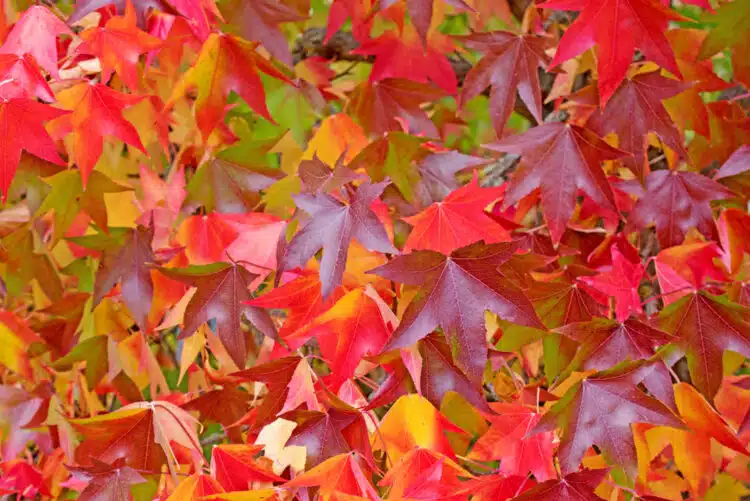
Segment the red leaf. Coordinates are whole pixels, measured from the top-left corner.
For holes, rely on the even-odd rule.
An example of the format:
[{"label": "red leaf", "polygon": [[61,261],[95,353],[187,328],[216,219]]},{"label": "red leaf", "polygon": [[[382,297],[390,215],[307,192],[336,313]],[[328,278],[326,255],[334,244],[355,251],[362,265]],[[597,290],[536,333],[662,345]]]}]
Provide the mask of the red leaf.
[{"label": "red leaf", "polygon": [[602,499],[594,492],[598,485],[603,482],[609,471],[608,469],[598,469],[596,470],[585,470],[568,474],[560,479],[547,481],[537,485],[514,499],[514,501],[599,501]]},{"label": "red leaf", "polygon": [[551,65],[556,66],[582,53],[597,44],[597,62],[601,107],[605,106],[625,76],[636,48],[640,49],[645,57],[680,78],[680,74],[670,45],[664,34],[669,22],[681,20],[681,17],[655,0],[548,0],[540,6],[550,9],[581,11],[577,18],[564,34]]},{"label": "red leaf", "polygon": [[557,243],[562,236],[567,222],[573,214],[579,189],[602,207],[617,211],[614,193],[600,165],[602,161],[624,157],[626,153],[610,146],[591,131],[574,125],[559,123],[550,123],[535,127],[520,135],[508,137],[487,146],[494,150],[522,155],[521,165],[514,172],[504,200],[504,208],[515,204],[538,187],[541,189],[542,207],[553,241]]},{"label": "red leaf", "polygon": [[431,251],[419,251],[396,257],[388,263],[375,269],[373,273],[404,284],[421,286],[419,291],[404,313],[402,321],[384,350],[406,347],[425,337],[438,326],[442,326],[450,344],[454,344],[458,347],[457,364],[475,384],[479,384],[487,359],[487,346],[484,330],[484,311],[489,310],[512,322],[533,327],[542,327],[530,302],[523,293],[500,275],[496,270],[512,256],[516,248],[515,244],[500,244],[488,245],[481,242],[457,250],[447,256]]}]

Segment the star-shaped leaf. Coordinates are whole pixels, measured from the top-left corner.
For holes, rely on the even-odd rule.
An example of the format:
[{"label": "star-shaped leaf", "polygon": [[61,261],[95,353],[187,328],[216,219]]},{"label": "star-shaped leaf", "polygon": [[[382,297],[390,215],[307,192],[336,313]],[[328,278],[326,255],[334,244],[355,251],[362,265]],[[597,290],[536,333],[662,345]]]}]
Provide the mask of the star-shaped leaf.
[{"label": "star-shaped leaf", "polygon": [[273,122],[266,105],[264,88],[259,73],[261,72],[283,81],[290,81],[266,59],[257,52],[257,44],[232,35],[212,33],[204,43],[195,63],[183,76],[174,89],[166,108],[174,106],[176,100],[183,97],[192,89],[196,90],[195,114],[199,130],[205,140],[222,120],[228,96],[232,91],[237,93],[253,111]]},{"label": "star-shaped leaf", "polygon": [[542,98],[538,70],[538,66],[545,66],[549,58],[545,55],[546,39],[537,35],[518,35],[504,30],[487,33],[476,33],[462,39],[469,48],[482,52],[484,56],[467,74],[463,84],[460,99],[464,103],[482,93],[487,87],[491,87],[489,108],[496,133],[502,135],[505,125],[513,110],[517,92],[538,123],[542,123]]},{"label": "star-shaped leaf", "polygon": [[716,229],[710,205],[711,201],[733,197],[732,192],[717,182],[703,175],[694,172],[661,170],[653,172],[647,176],[645,185],[646,191],[639,199],[633,210],[632,220],[637,226],[644,227],[654,223],[660,244],[664,248],[682,244],[689,230],[695,228],[708,237],[716,239]]},{"label": "star-shaped leaf", "polygon": [[81,501],[126,501],[131,499],[131,486],[147,482],[135,469],[125,465],[125,459],[121,458],[110,464],[94,459],[92,466],[87,468],[77,467],[68,467],[75,476],[89,483],[77,498]]},{"label": "star-shaped leaf", "polygon": [[535,127],[520,135],[508,137],[489,145],[490,149],[522,155],[521,163],[514,173],[504,199],[504,207],[515,204],[538,187],[541,191],[542,207],[553,241],[559,242],[568,221],[574,213],[578,191],[582,191],[603,208],[617,211],[614,193],[601,167],[601,162],[624,157],[626,153],[610,146],[590,130],[574,125],[559,123],[550,123]]},{"label": "star-shaped leaf", "polygon": [[638,291],[644,271],[643,265],[638,261],[634,263],[627,258],[615,245],[611,247],[612,264],[611,269],[600,273],[594,276],[585,276],[578,279],[582,282],[605,295],[605,306],[610,298],[614,298],[616,318],[620,321],[624,321],[633,314],[637,315],[642,313],[641,301]]},{"label": "star-shaped leaf", "polygon": [[97,273],[94,288],[94,307],[99,304],[104,297],[118,281],[121,283],[122,297],[141,329],[146,330],[154,291],[149,265],[155,264],[157,260],[150,245],[153,239],[153,229],[138,227],[130,232],[122,246],[116,249],[105,251]]},{"label": "star-shaped leaf", "polygon": [[407,308],[399,326],[383,350],[406,347],[425,337],[437,327],[441,326],[450,344],[456,347],[456,363],[475,384],[479,384],[487,359],[487,347],[484,324],[485,311],[489,310],[512,322],[531,327],[543,327],[527,297],[496,270],[511,257],[516,249],[516,244],[504,243],[490,245],[480,242],[454,251],[448,256],[432,251],[419,251],[396,257],[388,263],[373,270],[375,274],[400,283],[419,286],[419,291]]},{"label": "star-shaped leaf", "polygon": [[59,92],[57,96],[59,103],[72,112],[56,120],[54,124],[56,136],[61,137],[69,133],[73,138],[74,159],[80,170],[84,186],[87,184],[88,178],[102,154],[104,137],[115,137],[145,153],[144,147],[134,126],[123,117],[123,110],[140,102],[145,96],[129,95],[118,92],[102,84],[96,84],[86,81]]},{"label": "star-shaped leaf", "polygon": [[193,335],[200,326],[212,319],[216,320],[217,334],[235,363],[241,368],[245,366],[247,351],[246,333],[241,329],[241,315],[246,315],[257,329],[267,336],[276,337],[275,328],[268,314],[263,310],[243,304],[252,298],[249,288],[256,276],[239,265],[219,262],[214,264],[184,268],[159,268],[160,272],[170,278],[198,288],[185,309],[183,328],[180,334],[180,339]]},{"label": "star-shaped leaf", "polygon": [[504,191],[504,187],[480,188],[476,174],[470,183],[450,193],[444,200],[434,203],[421,212],[403,219],[414,227],[409,235],[404,247],[404,252],[415,250],[432,250],[447,254],[458,248],[483,240],[488,243],[494,243],[510,240],[510,236],[506,229],[492,219],[485,211],[489,204],[501,197]]},{"label": "star-shaped leaf", "polygon": [[140,79],[138,65],[140,55],[153,51],[161,47],[163,41],[136,28],[136,14],[133,5],[129,3],[123,16],[115,16],[109,19],[103,27],[91,27],[80,34],[83,43],[76,48],[77,54],[89,54],[97,57],[101,65],[101,81],[107,83],[115,71],[131,90],[138,89]]},{"label": "star-shaped leaf", "polygon": [[613,132],[617,134],[619,148],[632,154],[632,157],[624,157],[620,161],[642,181],[649,172],[647,153],[647,135],[654,132],[664,144],[680,155],[683,159],[687,159],[688,155],[684,148],[681,136],[663,105],[662,101],[678,94],[687,89],[687,85],[674,79],[666,78],[657,71],[644,74],[639,74],[630,79],[624,80],[603,110],[597,110],[587,123],[592,130],[603,136]]},{"label": "star-shaped leaf", "polygon": [[722,358],[725,350],[731,350],[750,357],[750,324],[747,320],[747,309],[732,303],[723,298],[714,296],[701,292],[697,292],[683,297],[668,306],[659,313],[658,324],[664,330],[680,338],[678,343],[685,351],[692,383],[707,398],[712,400],[720,388],[723,375],[722,368]]},{"label": "star-shaped leaf", "polygon": [[58,153],[55,145],[42,123],[67,115],[66,111],[60,110],[27,98],[0,99],[0,127],[4,130],[14,130],[14,133],[2,134],[0,138],[0,186],[3,202],[5,202],[12,181],[24,150],[49,162],[60,165],[65,165]]},{"label": "star-shaped leaf", "polygon": [[370,184],[366,183],[359,186],[350,203],[346,204],[326,194],[302,194],[294,197],[299,207],[310,215],[311,219],[292,239],[284,250],[279,262],[279,270],[288,270],[303,266],[319,249],[324,249],[320,269],[323,296],[328,297],[341,282],[351,239],[355,238],[369,250],[387,253],[397,253],[377,216],[371,209],[371,205],[381,194],[387,183]]},{"label": "star-shaped leaf", "polygon": [[549,0],[540,5],[545,8],[580,11],[579,15],[566,31],[559,45],[551,65],[556,66],[575,57],[594,46],[598,46],[597,59],[598,83],[602,108],[606,105],[625,76],[637,47],[645,57],[679,77],[680,73],[671,47],[664,34],[669,22],[681,20],[680,16],[661,4],[658,0]]},{"label": "star-shaped leaf", "polygon": [[624,468],[627,474],[634,478],[637,470],[636,450],[631,427],[632,423],[645,423],[680,428],[684,425],[664,404],[641,391],[637,385],[652,371],[647,364],[638,363],[629,365],[624,364],[604,372],[597,373],[572,387],[543,417],[531,433],[555,430],[558,426],[562,427],[560,446],[558,450],[561,471],[565,475],[576,472],[588,448],[596,444],[608,461]]}]

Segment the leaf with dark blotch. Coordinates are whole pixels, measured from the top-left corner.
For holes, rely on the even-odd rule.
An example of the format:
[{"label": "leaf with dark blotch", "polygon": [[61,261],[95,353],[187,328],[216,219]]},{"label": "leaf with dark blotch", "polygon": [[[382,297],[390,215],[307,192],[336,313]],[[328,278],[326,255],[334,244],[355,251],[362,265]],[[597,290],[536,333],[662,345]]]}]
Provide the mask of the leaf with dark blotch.
[{"label": "leaf with dark blotch", "polygon": [[622,467],[631,478],[635,478],[637,471],[636,449],[631,428],[632,423],[645,423],[682,428],[683,424],[673,412],[659,401],[641,391],[637,386],[651,371],[648,364],[639,362],[632,364],[623,364],[607,371],[597,373],[577,384],[545,414],[531,433],[551,431],[561,427],[561,439],[558,454],[561,472],[566,475],[577,471],[588,448],[593,445],[597,445],[608,462]]},{"label": "leaf with dark blotch", "polygon": [[659,71],[649,73],[636,75],[631,79],[624,80],[605,108],[594,113],[587,123],[592,130],[603,136],[613,132],[617,134],[619,148],[634,155],[620,160],[624,166],[633,172],[639,180],[643,181],[650,170],[647,155],[647,138],[649,133],[655,133],[661,141],[684,159],[688,158],[680,134],[661,102],[686,90],[689,86],[682,82],[662,76]]},{"label": "leaf with dark blotch", "polygon": [[712,400],[720,388],[723,376],[722,367],[722,358],[725,350],[731,350],[750,357],[750,324],[747,320],[749,310],[725,299],[702,292],[696,292],[685,296],[671,304],[660,312],[658,318],[659,327],[679,338],[678,345],[685,350],[692,383],[707,399]]},{"label": "leaf with dark blotch", "polygon": [[544,37],[536,35],[519,35],[505,31],[495,31],[488,33],[475,33],[461,39],[467,47],[482,52],[483,56],[478,63],[473,66],[466,76],[460,98],[462,104],[482,93],[486,88],[491,86],[489,108],[496,133],[501,137],[506,123],[514,108],[517,93],[538,123],[542,123],[542,97],[539,79],[538,66],[546,66],[550,58],[544,53],[548,42]]},{"label": "leaf with dark blotch", "polygon": [[508,207],[518,202],[537,188],[541,189],[541,204],[553,242],[559,242],[568,221],[574,213],[578,191],[582,191],[601,207],[617,211],[614,193],[601,166],[601,162],[624,157],[627,153],[610,146],[590,130],[575,125],[560,123],[550,123],[535,127],[520,135],[508,137],[487,146],[491,149],[521,155],[521,163],[514,172],[505,196],[503,206]]},{"label": "leaf with dark blotch", "polygon": [[93,302],[94,307],[99,304],[104,297],[119,280],[121,284],[121,291],[123,300],[141,329],[146,331],[148,326],[148,317],[151,307],[154,290],[150,266],[155,264],[156,260],[151,247],[154,233],[153,228],[147,228],[140,226],[131,231],[126,238],[123,246],[117,249],[104,252],[95,280]]},{"label": "leaf with dark blotch", "polygon": [[355,238],[369,250],[387,253],[399,253],[391,243],[383,226],[370,206],[381,194],[387,183],[370,184],[366,183],[359,186],[349,205],[345,204],[326,194],[311,195],[303,194],[295,197],[298,206],[310,215],[312,219],[294,236],[284,250],[279,263],[279,270],[283,271],[303,266],[319,249],[324,249],[320,269],[323,296],[327,297],[341,284],[351,239]]},{"label": "leaf with dark blotch", "polygon": [[216,328],[218,336],[234,361],[241,368],[245,366],[247,354],[247,334],[241,329],[241,317],[243,313],[261,333],[272,338],[276,338],[276,330],[270,317],[266,311],[244,304],[252,298],[249,288],[256,276],[241,266],[224,263],[216,263],[208,265],[183,268],[159,268],[160,272],[172,279],[179,281],[197,289],[186,308],[184,316],[183,328],[180,334],[181,339],[192,336],[200,326],[212,319],[216,319]]},{"label": "leaf with dark blotch", "polygon": [[385,278],[408,285],[420,285],[419,291],[404,313],[401,323],[383,350],[389,350],[409,346],[441,326],[450,344],[456,347],[456,362],[474,384],[480,384],[487,359],[487,346],[484,323],[485,310],[489,310],[512,322],[531,327],[542,327],[531,303],[521,290],[512,285],[496,270],[514,254],[517,245],[510,243],[487,245],[483,241],[454,251],[448,256],[432,251],[419,251],[397,257],[372,272]]},{"label": "leaf with dark blotch", "polygon": [[709,238],[716,240],[716,229],[710,205],[710,201],[731,198],[734,194],[722,185],[707,177],[694,172],[661,170],[653,172],[647,176],[645,185],[646,191],[639,199],[633,210],[631,221],[639,227],[645,227],[651,224],[655,225],[660,245],[664,248],[682,244],[689,230],[695,228]]}]

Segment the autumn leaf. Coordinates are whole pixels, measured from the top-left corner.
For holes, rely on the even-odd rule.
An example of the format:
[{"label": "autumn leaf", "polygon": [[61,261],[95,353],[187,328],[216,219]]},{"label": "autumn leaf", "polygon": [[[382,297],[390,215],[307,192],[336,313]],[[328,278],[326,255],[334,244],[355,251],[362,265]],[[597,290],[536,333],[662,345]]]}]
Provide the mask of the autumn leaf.
[{"label": "autumn leaf", "polygon": [[83,501],[99,501],[127,499],[131,496],[130,487],[147,481],[134,469],[125,465],[125,460],[121,457],[112,464],[105,463],[97,460],[93,460],[93,466],[89,468],[71,468],[73,474],[89,482],[78,498]]},{"label": "autumn leaf", "polygon": [[289,270],[303,266],[318,250],[323,249],[323,256],[320,267],[320,276],[323,298],[327,297],[341,284],[350,240],[354,237],[369,250],[387,253],[397,253],[377,216],[371,209],[371,204],[379,197],[387,183],[369,184],[360,185],[348,204],[343,203],[327,194],[312,195],[306,194],[296,195],[295,202],[312,218],[292,239],[284,249],[279,262],[279,270]]},{"label": "autumn leaf", "polygon": [[660,170],[653,172],[647,177],[645,183],[646,191],[639,199],[633,210],[632,221],[642,227],[652,224],[656,227],[660,245],[666,247],[682,244],[689,229],[695,228],[708,237],[715,237],[716,231],[709,202],[732,197],[732,192],[710,179],[693,172]]},{"label": "autumn leaf", "polygon": [[504,31],[486,33],[476,33],[462,39],[469,48],[483,52],[484,56],[468,73],[462,87],[460,101],[464,103],[483,92],[490,85],[490,112],[493,118],[493,124],[498,135],[502,137],[505,125],[513,110],[516,98],[516,91],[538,123],[542,123],[542,102],[538,71],[538,66],[545,66],[549,59],[545,54],[546,42],[544,38],[536,35],[518,35]]},{"label": "autumn leaf", "polygon": [[707,398],[712,399],[719,389],[722,377],[722,357],[725,350],[732,350],[750,357],[750,326],[746,319],[746,309],[723,298],[709,295],[703,292],[695,292],[679,299],[660,312],[658,319],[659,326],[664,330],[680,338],[679,345],[685,350],[691,379],[696,388]]},{"label": "autumn leaf", "polygon": [[521,165],[514,173],[502,204],[506,207],[515,204],[538,187],[541,191],[542,207],[553,241],[559,242],[566,225],[575,210],[577,191],[582,191],[602,207],[616,211],[616,203],[612,189],[601,167],[601,162],[626,156],[626,153],[611,147],[590,130],[573,125],[558,123],[539,125],[518,136],[510,136],[487,146],[494,150],[522,155]]},{"label": "autumn leaf", "polygon": [[141,101],[143,96],[120,93],[105,85],[83,82],[57,93],[59,104],[72,112],[57,119],[54,125],[55,135],[59,136],[70,133],[73,139],[72,145],[75,162],[80,170],[84,186],[103,152],[104,136],[116,138],[145,153],[144,147],[134,126],[123,117],[123,111]]},{"label": "autumn leaf", "polygon": [[502,196],[504,189],[500,187],[494,188],[480,188],[476,174],[470,183],[450,193],[444,200],[436,202],[421,212],[403,220],[414,227],[409,235],[404,247],[404,252],[415,250],[432,250],[447,254],[457,249],[481,240],[490,243],[494,243],[511,240],[508,231],[493,220],[485,211],[490,204]]},{"label": "autumn leaf", "polygon": [[[425,337],[436,327],[441,326],[450,344],[457,347],[456,360],[458,365],[474,383],[479,383],[487,361],[487,346],[484,330],[484,312],[489,310],[512,322],[532,327],[542,327],[531,304],[523,293],[500,275],[496,270],[513,255],[516,245],[507,243],[488,245],[480,242],[454,251],[448,256],[432,251],[419,251],[396,257],[387,264],[373,270],[374,274],[408,285],[419,285],[420,289],[406,310],[400,324],[383,350],[406,347]],[[467,301],[457,301],[457,297],[464,297]]]},{"label": "autumn leaf", "polygon": [[720,6],[715,13],[705,13],[703,19],[713,26],[700,48],[699,57],[705,59],[726,48],[732,48],[732,62],[736,78],[747,85],[750,80],[750,66],[746,64],[750,41],[747,35],[741,28],[750,18],[750,10],[747,5],[742,2],[730,2]]},{"label": "autumn leaf", "polygon": [[0,103],[0,123],[6,131],[12,126],[18,133],[10,134],[4,134],[0,143],[0,150],[3,154],[2,164],[0,168],[0,192],[1,190],[4,203],[18,166],[23,150],[35,155],[47,161],[60,165],[64,164],[58,153],[56,146],[45,129],[43,122],[65,117],[68,113],[30,99],[22,98],[2,99]]},{"label": "autumn leaf", "polygon": [[[648,133],[655,133],[661,141],[684,159],[688,158],[687,152],[683,147],[683,141],[662,102],[686,90],[686,85],[679,81],[664,77],[658,71],[637,75],[630,79],[625,79],[612,96],[606,107],[594,113],[587,123],[592,130],[603,136],[610,133],[617,134],[619,148],[633,155],[619,160],[642,182],[650,171],[647,155]],[[629,116],[636,119],[628,119]]]},{"label": "autumn leaf", "polygon": [[568,474],[561,479],[551,480],[541,483],[525,492],[513,500],[517,501],[597,501],[601,499],[595,492],[596,487],[603,482],[608,473],[608,469],[600,469],[596,470],[585,470]]},{"label": "autumn leaf", "polygon": [[209,265],[195,266],[184,268],[159,268],[160,272],[172,279],[197,288],[186,308],[183,329],[179,337],[183,338],[193,335],[200,326],[212,319],[216,320],[216,331],[233,360],[241,369],[245,366],[247,351],[246,335],[241,329],[241,316],[245,314],[264,335],[275,337],[276,331],[269,316],[262,310],[243,304],[251,298],[249,287],[255,276],[238,264],[214,263]]},{"label": "autumn leaf", "polygon": [[578,16],[565,33],[551,63],[553,67],[581,54],[596,45],[598,58],[597,67],[601,107],[605,108],[610,99],[625,76],[634,52],[637,47],[647,60],[651,60],[677,77],[681,76],[671,48],[664,34],[665,29],[670,21],[678,21],[682,18],[655,0],[606,0],[602,2],[591,0],[548,0],[541,5],[547,9],[555,9],[581,11]]},{"label": "autumn leaf", "polygon": [[70,35],[71,31],[66,24],[53,14],[51,10],[41,5],[34,5],[29,7],[15,24],[0,48],[0,54],[14,54],[21,57],[27,54],[33,56],[35,62],[55,79],[59,79],[58,62],[58,51],[57,38],[61,35]]},{"label": "autumn leaf", "polygon": [[195,107],[195,114],[199,130],[205,140],[223,118],[227,98],[230,92],[235,92],[257,113],[267,119],[272,121],[266,105],[262,82],[259,73],[261,72],[283,81],[289,81],[286,77],[256,51],[257,44],[232,35],[214,33],[204,42],[200,53],[196,62],[184,75],[175,87],[169,100],[166,104],[167,109],[172,108],[176,101],[195,88],[197,92]]},{"label": "autumn leaf", "polygon": [[680,428],[684,425],[664,404],[642,392],[637,386],[651,372],[647,364],[618,365],[613,369],[595,374],[575,385],[542,418],[538,424],[530,433],[547,432],[555,429],[558,424],[562,427],[561,440],[558,455],[561,470],[565,475],[576,472],[588,448],[596,444],[610,463],[622,467],[630,477],[634,479],[637,469],[636,451],[631,429],[631,423],[646,423]]}]

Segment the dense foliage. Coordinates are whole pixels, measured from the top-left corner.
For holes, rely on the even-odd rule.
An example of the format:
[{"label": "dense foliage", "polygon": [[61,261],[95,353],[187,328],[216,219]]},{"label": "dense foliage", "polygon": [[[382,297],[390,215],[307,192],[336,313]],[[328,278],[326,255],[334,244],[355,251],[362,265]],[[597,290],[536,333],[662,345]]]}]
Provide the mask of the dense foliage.
[{"label": "dense foliage", "polygon": [[4,0],[0,14],[0,402],[0,500],[167,501],[416,500],[422,501],[740,499],[750,491],[750,281],[750,0],[290,0],[26,0]]}]

